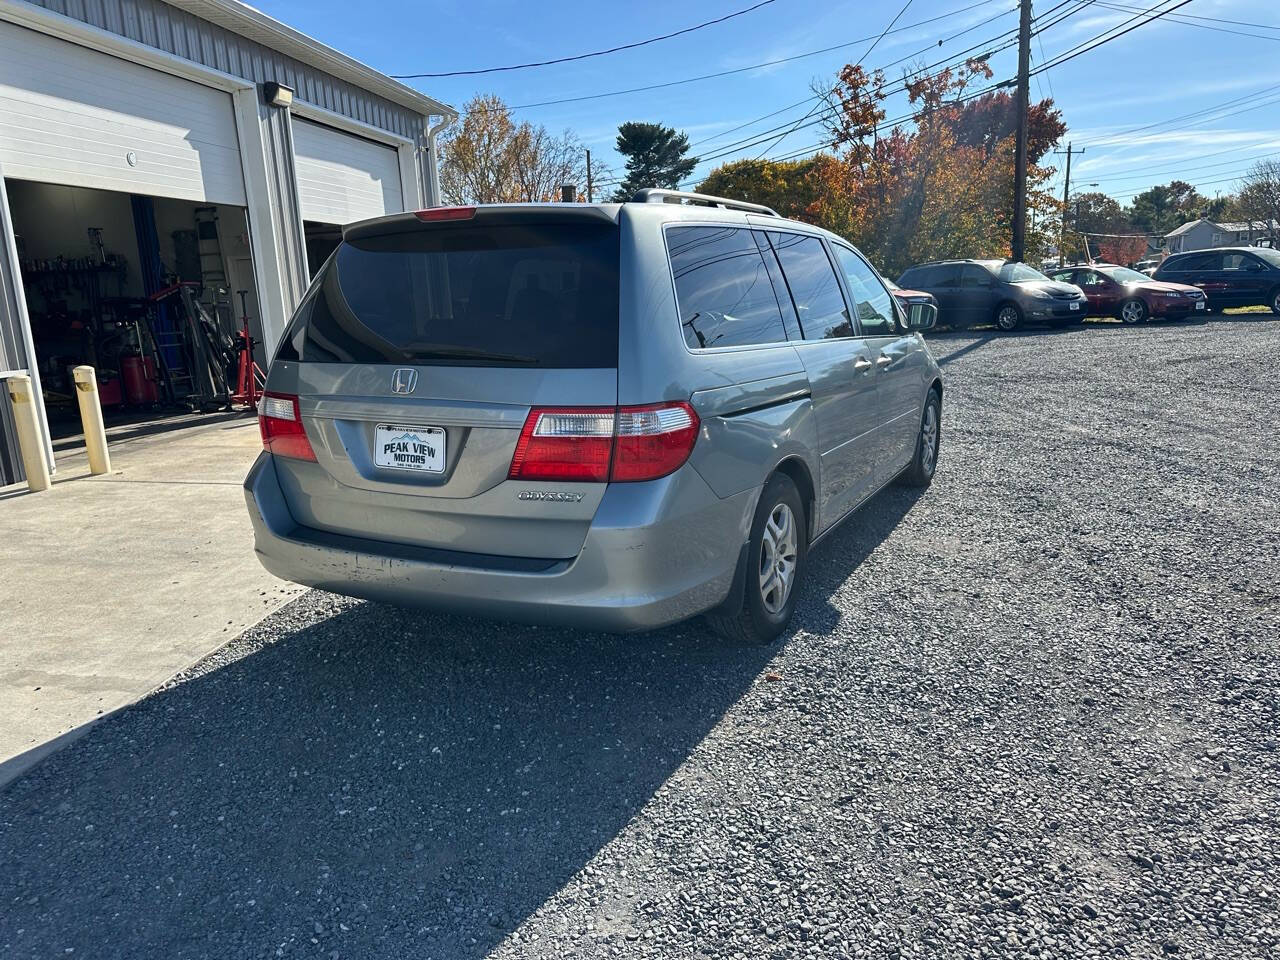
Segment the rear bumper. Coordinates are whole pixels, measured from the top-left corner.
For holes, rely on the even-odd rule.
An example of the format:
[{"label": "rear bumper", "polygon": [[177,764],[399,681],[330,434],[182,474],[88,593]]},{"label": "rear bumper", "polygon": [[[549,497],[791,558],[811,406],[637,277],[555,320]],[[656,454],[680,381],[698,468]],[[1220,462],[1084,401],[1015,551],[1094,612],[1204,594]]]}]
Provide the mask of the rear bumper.
[{"label": "rear bumper", "polygon": [[722,602],[729,591],[742,545],[748,536],[759,487],[721,500],[689,465],[666,478],[646,483],[609,485],[578,556],[567,560],[531,561],[417,549],[329,534],[300,527],[292,518],[278,480],[271,454],[258,457],[243,486],[254,531],[256,556],[268,571],[283,579],[347,595],[462,614],[620,632],[651,629],[694,616]]}]

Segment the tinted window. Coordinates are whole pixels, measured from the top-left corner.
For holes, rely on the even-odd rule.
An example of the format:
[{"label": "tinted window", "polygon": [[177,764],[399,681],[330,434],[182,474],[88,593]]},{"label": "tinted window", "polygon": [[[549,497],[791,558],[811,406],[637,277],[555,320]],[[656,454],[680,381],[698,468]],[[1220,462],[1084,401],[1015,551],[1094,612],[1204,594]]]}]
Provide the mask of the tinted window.
[{"label": "tinted window", "polygon": [[961,288],[976,289],[992,286],[994,278],[985,268],[975,265],[963,265],[960,271],[960,284]]},{"label": "tinted window", "polygon": [[1223,257],[1223,264],[1222,269],[1234,271],[1259,272],[1265,269],[1264,265],[1254,257],[1241,253],[1225,253]]},{"label": "tinted window", "polygon": [[617,365],[618,319],[618,230],[612,225],[547,224],[538,226],[444,227],[343,242],[324,268],[286,333],[278,357],[313,362],[380,363],[434,363],[463,365],[571,367],[613,367]]},{"label": "tinted window", "polygon": [[834,269],[821,241],[815,237],[769,231],[768,236],[776,252],[800,321],[802,334],[809,340],[854,336],[854,331]]},{"label": "tinted window", "polygon": [[930,268],[930,286],[943,288],[958,287],[960,283],[960,264],[943,264]]},{"label": "tinted window", "polygon": [[726,347],[786,341],[786,337],[779,305],[760,251],[749,228],[691,226],[668,228],[667,241],[675,282],[682,327],[687,344],[692,348]]},{"label": "tinted window", "polygon": [[1221,269],[1221,256],[1217,254],[1196,254],[1167,262],[1164,266],[1162,272],[1183,272]]},{"label": "tinted window", "polygon": [[838,245],[833,245],[837,260],[845,276],[861,333],[868,335],[888,335],[894,333],[894,311],[892,297],[885,289],[869,266],[853,251]]}]

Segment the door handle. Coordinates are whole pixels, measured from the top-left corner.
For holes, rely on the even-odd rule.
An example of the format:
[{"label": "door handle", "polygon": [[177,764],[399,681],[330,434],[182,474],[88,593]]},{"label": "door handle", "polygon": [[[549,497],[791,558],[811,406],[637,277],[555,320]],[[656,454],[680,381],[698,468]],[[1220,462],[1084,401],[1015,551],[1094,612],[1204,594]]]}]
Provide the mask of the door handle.
[{"label": "door handle", "polygon": [[890,357],[882,354],[877,357],[875,362],[877,366],[882,368],[890,365],[894,360]]},{"label": "door handle", "polygon": [[872,367],[872,362],[863,356],[859,356],[854,362],[853,366],[855,371],[859,372],[863,372]]}]

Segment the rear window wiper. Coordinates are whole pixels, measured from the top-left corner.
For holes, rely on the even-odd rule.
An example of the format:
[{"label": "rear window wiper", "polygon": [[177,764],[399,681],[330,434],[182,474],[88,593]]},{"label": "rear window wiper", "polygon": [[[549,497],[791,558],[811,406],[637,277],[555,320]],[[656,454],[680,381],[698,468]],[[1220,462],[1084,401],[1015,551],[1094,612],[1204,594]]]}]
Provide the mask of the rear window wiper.
[{"label": "rear window wiper", "polygon": [[464,359],[523,364],[538,364],[538,359],[532,356],[494,352],[481,349],[454,346],[443,344],[411,343],[399,347],[407,360],[440,359]]}]

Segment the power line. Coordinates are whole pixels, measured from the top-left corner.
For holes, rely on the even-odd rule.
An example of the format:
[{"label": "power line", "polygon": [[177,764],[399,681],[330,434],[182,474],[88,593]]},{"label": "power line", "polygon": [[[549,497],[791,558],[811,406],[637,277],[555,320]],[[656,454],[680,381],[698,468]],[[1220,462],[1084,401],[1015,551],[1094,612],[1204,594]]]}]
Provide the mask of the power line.
[{"label": "power line", "polygon": [[[1192,119],[1207,121],[1211,121],[1235,114],[1231,113],[1216,117],[1207,116],[1228,107],[1272,92],[1280,89],[1280,84],[1273,84],[1241,96],[1235,97],[1214,105],[1179,115],[1099,137],[1084,142],[1091,145],[1106,145],[1116,143],[1121,138],[1137,133]],[[1261,106],[1266,104],[1258,104],[1254,106]]]},{"label": "power line", "polygon": [[[867,42],[874,36],[865,37],[794,55],[750,65],[682,79],[592,94],[546,100],[510,106],[510,110],[529,109],[545,106],[574,103],[666,88],[739,74],[815,56]],[[997,0],[978,0],[978,1],[937,16],[901,26],[890,33],[896,33],[950,18],[978,7],[988,5]],[[1004,10],[1000,15],[989,19],[968,29],[974,29],[1010,12]],[[800,103],[808,102],[808,98]]]},{"label": "power line", "polygon": [[[1206,20],[1211,18],[1203,17],[1190,18],[1190,14],[1175,14],[1169,18],[1172,23],[1179,23],[1186,27],[1198,27],[1202,29],[1209,29],[1216,33],[1231,33],[1239,37],[1256,37],[1260,40],[1280,40],[1280,36],[1270,37],[1256,33],[1246,33],[1241,29],[1230,29],[1226,27],[1216,27],[1209,23],[1198,23],[1198,20]],[[1132,13],[1139,7],[1108,3],[1104,0],[1098,0],[1098,6],[1105,6],[1109,10],[1117,10],[1121,13]],[[1263,23],[1246,25],[1264,29],[1269,29]]]},{"label": "power line", "polygon": [[[1010,7],[993,16],[935,42],[895,61],[882,65],[876,69],[884,70],[942,45],[1016,11],[1017,7]],[[810,94],[800,100],[716,134],[691,144],[695,147],[710,142],[766,119],[816,100],[816,95]],[[909,25],[889,32],[895,33],[915,25]],[[971,8],[973,6],[954,11],[952,15]],[[872,39],[868,37],[858,43]],[[933,19],[944,19],[941,17]]]},{"label": "power line", "polygon": [[[1238,175],[1215,180],[1207,181],[1202,181],[1193,185],[1197,188],[1206,186],[1210,186],[1232,182],[1237,182],[1243,178]],[[1113,199],[1131,198],[1139,194],[1147,192],[1147,190],[1136,190],[1134,191],[1113,195]]]},{"label": "power line", "polygon": [[[1193,0],[1181,0],[1175,6],[1156,12],[1158,7],[1169,0],[1160,0],[1156,4],[1137,15],[1108,30],[1094,38],[1097,42],[1088,41],[1056,57],[1048,63],[1044,64],[1034,72],[1038,73],[1048,70],[1074,59],[1131,32],[1189,4]],[[1126,24],[1132,24],[1108,37],[1107,34]],[[1153,16],[1136,23],[1131,22],[1154,12]]]},{"label": "power line", "polygon": [[[1235,146],[1222,150],[1206,154],[1198,154],[1197,159],[1204,159],[1209,157],[1220,156],[1227,153],[1236,153],[1241,151],[1262,148],[1271,148],[1280,146],[1280,139],[1272,138],[1251,144]],[[1111,174],[1123,174],[1147,169],[1147,165],[1143,164],[1130,167],[1126,167],[1110,170]]]},{"label": "power line", "polygon": [[[782,124],[719,148],[712,154],[699,158],[699,166],[751,149],[765,143],[781,130],[794,124],[796,130],[812,127],[824,121],[822,117],[807,119],[812,111],[796,125],[792,122]],[[909,79],[944,65],[952,65],[968,53],[990,46],[978,59],[987,59],[1015,44],[1015,39],[993,47],[989,45],[1017,31],[1006,31],[943,59],[919,68],[907,74],[886,91],[890,94],[904,90]],[[1041,16],[1042,23],[1036,33],[1046,30],[1091,5],[1097,0],[1062,0]],[[1004,84],[994,84],[947,102],[950,107],[998,90]],[[822,141],[780,157],[766,158],[778,163],[797,158],[825,146],[826,142]],[[912,120],[917,114],[913,111],[883,122],[886,127]],[[797,105],[813,100],[821,100],[820,94],[800,100]],[[685,181],[681,187],[698,182],[706,175]],[[1068,6],[1072,8],[1046,20],[1056,11]],[[750,121],[741,126],[748,126],[757,121]],[[758,159],[765,159],[762,154]]]},{"label": "power line", "polygon": [[[941,66],[951,66],[974,51],[985,50],[977,59],[987,59],[1015,44],[1016,39],[997,44],[1017,31],[1009,30],[996,35],[949,56],[911,71],[883,91],[887,96],[905,90],[908,80]],[[699,166],[730,155],[757,147],[794,122],[788,121],[729,144],[719,146],[715,153],[699,158]],[[1092,4],[1096,0],[1061,0],[1042,15],[1042,20],[1064,7],[1073,7],[1041,24],[1040,31],[1052,27]],[[811,95],[793,105],[739,125],[739,129],[796,106],[813,101],[822,101],[821,95]],[[993,85],[958,99],[953,103],[959,103],[995,90],[999,85]],[[796,130],[811,127],[823,122],[823,117],[806,120],[803,116]],[[884,122],[889,126],[912,119],[916,115],[912,112]],[[879,67],[881,70],[917,56],[922,50]],[[945,38],[942,42],[960,36],[980,25]],[[818,144],[799,152],[804,154],[824,144]],[[1013,9],[1001,12],[1000,17],[1005,15]],[[934,48],[932,44],[923,50]]]},{"label": "power line", "polygon": [[[1120,177],[1118,186],[1125,186],[1136,183],[1147,183],[1152,182],[1152,178],[1174,175],[1181,179],[1186,179],[1181,175],[1188,172],[1209,169],[1238,164],[1247,164],[1258,160],[1278,156],[1274,151],[1243,158],[1235,158],[1214,163],[1152,171],[1148,174],[1141,177]],[[1117,185],[1115,178],[1103,178],[1097,183]]]},{"label": "power line", "polygon": [[390,75],[396,79],[414,79],[477,75],[518,70],[584,60],[640,47],[680,36],[742,16],[774,2],[776,0],[759,0],[754,5],[702,23],[666,34],[593,52],[547,60],[505,66],[466,70],[398,75]]},{"label": "power line", "polygon": [[[1270,37],[1211,25],[1223,23],[1259,29],[1280,31],[1280,26],[1185,14],[1175,14],[1168,18],[1174,22],[1230,34],[1273,40],[1280,40],[1280,36]],[[1100,0],[1100,6],[1123,12],[1134,12],[1137,8],[1106,0]]]},{"label": "power line", "polygon": [[[910,6],[913,0],[905,0],[904,4],[895,16],[874,40],[871,45],[859,58],[854,67],[860,66],[865,59],[875,48],[888,32],[897,22]],[[788,131],[782,134],[770,145],[762,149],[760,154],[754,159],[758,159],[765,153],[779,144],[797,128],[800,122],[806,119],[825,104],[829,106],[830,91],[821,97],[818,103]]]}]

